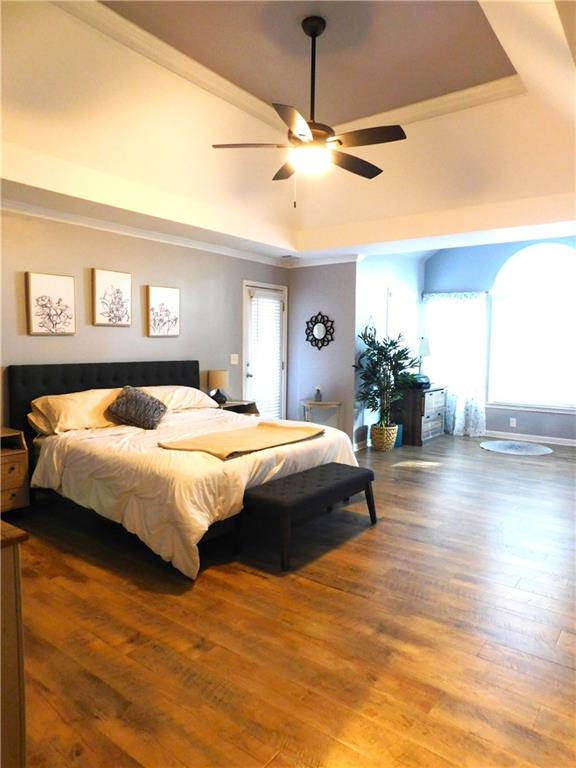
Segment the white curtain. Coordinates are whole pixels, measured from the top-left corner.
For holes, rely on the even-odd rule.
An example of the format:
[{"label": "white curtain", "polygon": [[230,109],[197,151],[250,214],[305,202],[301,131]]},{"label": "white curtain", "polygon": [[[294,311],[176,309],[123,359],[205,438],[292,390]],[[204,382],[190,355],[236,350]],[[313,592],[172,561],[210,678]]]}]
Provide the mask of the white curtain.
[{"label": "white curtain", "polygon": [[456,435],[476,436],[485,435],[486,425],[485,411],[487,372],[487,293],[438,293],[424,294],[423,300],[424,312],[424,335],[429,341],[430,355],[424,359],[424,371],[435,384],[446,386],[448,392],[447,399],[446,430]]}]

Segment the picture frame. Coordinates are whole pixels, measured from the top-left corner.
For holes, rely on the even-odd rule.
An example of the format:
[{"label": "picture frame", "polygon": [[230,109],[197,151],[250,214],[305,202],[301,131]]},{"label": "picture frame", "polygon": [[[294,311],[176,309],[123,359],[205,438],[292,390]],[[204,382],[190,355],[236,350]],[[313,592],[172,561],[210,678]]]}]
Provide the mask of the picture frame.
[{"label": "picture frame", "polygon": [[131,325],[132,319],[132,277],[131,273],[93,268],[92,273],[92,283],[93,325],[113,327],[127,327]]},{"label": "picture frame", "polygon": [[154,286],[148,285],[146,294],[147,298],[147,333],[149,337],[159,338],[176,337],[180,335],[180,288]]},{"label": "picture frame", "polygon": [[76,331],[75,288],[74,276],[30,272],[26,272],[26,300],[28,335],[59,336],[74,335]]}]

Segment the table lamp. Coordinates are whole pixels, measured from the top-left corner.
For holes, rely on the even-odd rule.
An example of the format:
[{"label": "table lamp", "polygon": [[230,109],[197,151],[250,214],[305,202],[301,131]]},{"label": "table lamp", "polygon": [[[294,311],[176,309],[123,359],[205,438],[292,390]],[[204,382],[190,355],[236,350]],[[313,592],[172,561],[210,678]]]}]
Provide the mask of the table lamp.
[{"label": "table lamp", "polygon": [[229,374],[227,370],[213,370],[208,372],[208,383],[209,395],[220,405],[224,404],[227,400],[225,392],[229,385]]},{"label": "table lamp", "polygon": [[419,349],[418,354],[419,358],[418,373],[421,374],[422,362],[422,358],[430,355],[430,347],[428,339],[425,337],[419,337]]}]

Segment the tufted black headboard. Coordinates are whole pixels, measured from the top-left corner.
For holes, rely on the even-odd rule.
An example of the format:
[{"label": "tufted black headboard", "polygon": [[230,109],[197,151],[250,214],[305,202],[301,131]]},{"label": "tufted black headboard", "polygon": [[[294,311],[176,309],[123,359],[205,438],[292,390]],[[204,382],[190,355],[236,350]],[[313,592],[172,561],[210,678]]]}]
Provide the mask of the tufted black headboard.
[{"label": "tufted black headboard", "polygon": [[165,385],[169,384],[190,386],[199,388],[199,362],[193,361],[158,361],[144,362],[17,365],[8,366],[7,370],[9,427],[23,430],[28,438],[34,435],[27,422],[26,415],[30,410],[30,403],[34,398],[50,394],[61,394],[89,389],[121,387],[126,385],[139,386]]}]

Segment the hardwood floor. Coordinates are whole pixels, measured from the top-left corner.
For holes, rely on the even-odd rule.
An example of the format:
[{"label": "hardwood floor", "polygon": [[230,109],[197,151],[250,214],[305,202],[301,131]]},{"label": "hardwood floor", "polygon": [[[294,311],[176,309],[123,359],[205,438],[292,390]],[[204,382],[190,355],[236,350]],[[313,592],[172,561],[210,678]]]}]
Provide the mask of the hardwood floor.
[{"label": "hardwood floor", "polygon": [[423,447],[395,449],[391,454],[359,453],[360,463],[374,468],[378,525],[370,527],[363,497],[294,530],[293,571],[278,571],[276,540],[265,530],[235,558],[229,540],[207,542],[202,551],[204,570],[193,584],[118,526],[63,502],[39,498],[35,507],[6,517],[32,534],[22,549],[27,685],[29,768],[105,767],[132,768],[566,768],[574,766],[575,647],[574,600],[574,450],[557,446],[550,457],[516,457],[484,452],[473,439],[442,437]]}]

